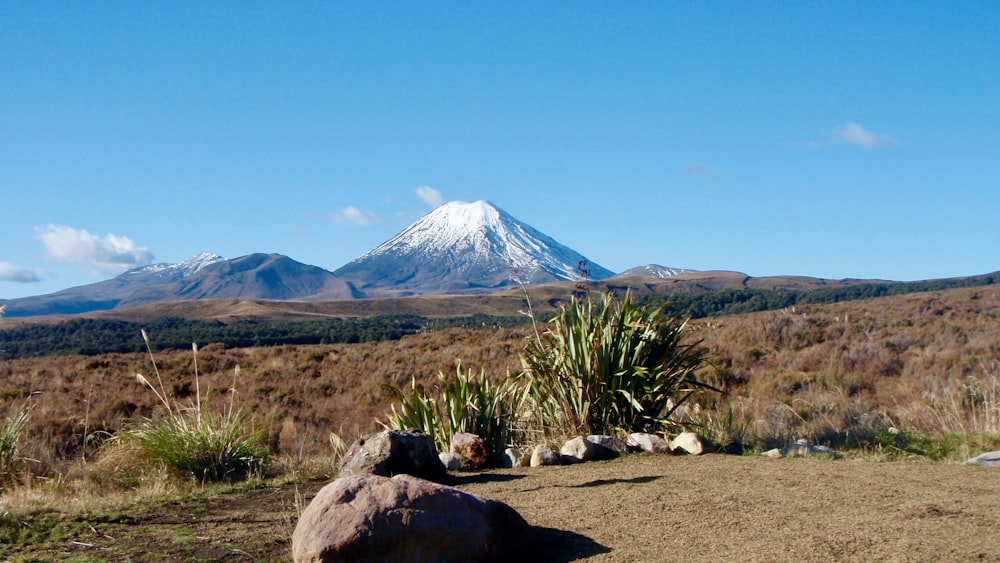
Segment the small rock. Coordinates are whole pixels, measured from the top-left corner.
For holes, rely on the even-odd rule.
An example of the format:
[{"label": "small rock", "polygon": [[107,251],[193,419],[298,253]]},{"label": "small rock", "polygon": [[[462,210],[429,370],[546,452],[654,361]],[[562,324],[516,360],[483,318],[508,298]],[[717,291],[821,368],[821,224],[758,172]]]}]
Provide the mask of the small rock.
[{"label": "small rock", "polygon": [[585,437],[579,436],[568,440],[560,449],[560,454],[563,462],[568,464],[581,463],[592,460],[596,458],[596,449],[593,443],[588,440]]},{"label": "small rock", "polygon": [[985,467],[1000,467],[1000,451],[994,451],[990,452],[984,453],[965,461],[962,465],[979,465]]},{"label": "small rock", "polygon": [[628,446],[637,448],[638,450],[651,453],[667,453],[671,450],[664,439],[657,435],[645,433],[633,433],[629,435],[627,443]]},{"label": "small rock", "polygon": [[457,471],[462,469],[462,457],[453,453],[439,453],[439,458],[446,468],[450,471]]},{"label": "small rock", "polygon": [[613,459],[624,453],[628,453],[628,447],[626,443],[618,438],[606,435],[590,435],[585,438],[595,446],[596,459],[601,460]]},{"label": "small rock", "polygon": [[669,446],[672,451],[676,452],[680,451],[693,455],[699,455],[713,451],[711,445],[707,443],[697,434],[693,432],[682,432],[670,442]]},{"label": "small rock", "polygon": [[489,450],[484,439],[477,435],[469,433],[457,433],[453,435],[450,446],[451,453],[457,454],[468,460],[473,467],[478,468],[486,467],[490,461],[490,457]]},{"label": "small rock", "polygon": [[812,444],[807,439],[799,439],[793,444],[786,447],[782,452],[784,457],[806,457],[816,455],[828,455],[832,457],[838,457],[837,452],[830,448],[825,446],[819,446]]},{"label": "small rock", "polygon": [[551,448],[543,445],[539,445],[534,448],[530,458],[530,467],[561,465],[561,459],[559,455],[554,452]]},{"label": "small rock", "polygon": [[519,448],[512,447],[505,449],[502,461],[503,466],[507,468],[522,466],[524,455]]},{"label": "small rock", "polygon": [[774,448],[763,452],[762,451],[761,456],[772,458],[783,458],[784,456],[781,449]]},{"label": "small rock", "polygon": [[722,445],[719,451],[726,454],[735,455],[739,456],[744,454],[745,449],[743,443],[737,439],[731,439]]}]

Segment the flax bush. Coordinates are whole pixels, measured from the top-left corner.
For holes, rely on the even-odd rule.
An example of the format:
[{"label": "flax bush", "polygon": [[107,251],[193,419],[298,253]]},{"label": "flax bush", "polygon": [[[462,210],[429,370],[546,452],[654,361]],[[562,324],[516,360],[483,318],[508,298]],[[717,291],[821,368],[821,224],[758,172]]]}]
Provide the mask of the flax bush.
[{"label": "flax bush", "polygon": [[549,322],[547,330],[529,341],[520,355],[524,378],[532,409],[548,433],[568,435],[587,433],[611,433],[618,431],[658,430],[668,424],[669,414],[696,390],[713,387],[697,380],[695,372],[706,363],[707,351],[697,342],[686,342],[686,323],[666,316],[662,307],[635,305],[628,295],[621,301],[608,292],[597,306],[589,299],[576,299]]},{"label": "flax bush", "polygon": [[448,377],[439,372],[438,392],[435,397],[429,394],[412,379],[408,394],[395,387],[388,388],[398,401],[391,406],[386,427],[402,430],[414,428],[432,436],[439,451],[448,451],[453,434],[463,432],[473,433],[483,438],[491,449],[494,458],[498,458],[505,448],[519,441],[519,419],[526,392],[516,379],[506,378],[498,382],[492,382],[482,370],[477,375],[458,364],[454,377]]}]

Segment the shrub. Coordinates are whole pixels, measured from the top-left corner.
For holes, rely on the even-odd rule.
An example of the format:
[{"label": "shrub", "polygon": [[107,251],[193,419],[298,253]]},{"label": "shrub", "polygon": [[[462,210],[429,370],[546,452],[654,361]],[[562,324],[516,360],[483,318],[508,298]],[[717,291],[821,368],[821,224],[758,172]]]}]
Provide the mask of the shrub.
[{"label": "shrub", "polygon": [[706,350],[697,342],[684,342],[686,324],[666,316],[662,307],[632,304],[629,294],[620,302],[612,293],[606,293],[600,306],[596,306],[588,299],[576,299],[549,322],[548,330],[528,342],[520,356],[524,376],[534,409],[546,430],[567,435],[585,433],[607,433],[615,431],[654,430],[665,425],[671,412],[699,388],[714,388],[697,380],[694,373],[706,362]]},{"label": "shrub", "polygon": [[16,466],[21,459],[20,450],[20,440],[30,418],[30,405],[26,403],[11,415],[8,416],[0,426],[0,483],[11,479],[16,470]]},{"label": "shrub", "polygon": [[207,405],[202,405],[197,364],[197,345],[192,345],[195,369],[195,403],[184,406],[169,400],[149,345],[148,337],[142,332],[156,374],[159,390],[141,374],[136,375],[136,380],[145,385],[156,395],[167,410],[166,415],[159,419],[146,418],[139,424],[123,431],[118,437],[118,441],[135,447],[141,457],[163,465],[179,474],[207,481],[244,480],[261,471],[270,457],[269,433],[266,427],[255,426],[251,416],[241,407],[235,408],[235,382],[240,367],[235,367],[233,387],[229,389],[230,399],[228,406],[219,413],[209,412]]},{"label": "shrub", "polygon": [[516,442],[518,438],[517,422],[525,397],[524,389],[515,379],[507,378],[493,383],[482,370],[477,375],[465,370],[458,364],[454,377],[450,378],[439,372],[439,397],[431,397],[411,378],[409,395],[394,386],[387,387],[399,403],[391,406],[387,427],[402,430],[414,428],[432,436],[440,451],[448,451],[453,434],[463,432],[473,433],[483,438],[491,449],[494,458],[498,458],[506,447]]}]

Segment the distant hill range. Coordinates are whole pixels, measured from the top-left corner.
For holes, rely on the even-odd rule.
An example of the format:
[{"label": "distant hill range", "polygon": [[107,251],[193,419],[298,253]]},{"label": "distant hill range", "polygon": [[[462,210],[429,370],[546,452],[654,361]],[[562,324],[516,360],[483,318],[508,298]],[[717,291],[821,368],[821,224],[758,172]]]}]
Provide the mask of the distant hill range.
[{"label": "distant hill range", "polygon": [[[397,297],[496,294],[498,299],[515,302],[523,297],[522,286],[554,303],[587,283],[592,290],[629,290],[639,295],[750,289],[804,290],[886,282],[875,280],[828,280],[798,276],[755,278],[736,272],[701,272],[652,264],[631,268],[617,275],[488,202],[480,201],[472,203],[452,202],[441,205],[386,242],[333,272],[277,254],[253,254],[229,260],[207,252],[176,264],[157,264],[130,270],[114,278],[45,295],[0,301],[0,312],[6,317],[65,315],[138,308],[167,303],[220,300],[307,302],[340,301],[334,309],[362,316],[369,310],[389,314],[412,308]],[[418,308],[434,303],[430,310],[449,309],[439,297]],[[370,301],[349,304],[358,298]]]}]

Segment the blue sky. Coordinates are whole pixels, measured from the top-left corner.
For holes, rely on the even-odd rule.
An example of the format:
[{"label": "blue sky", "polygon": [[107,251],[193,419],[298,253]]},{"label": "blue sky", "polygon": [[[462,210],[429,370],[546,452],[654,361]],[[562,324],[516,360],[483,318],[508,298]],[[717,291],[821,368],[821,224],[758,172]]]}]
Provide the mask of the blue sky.
[{"label": "blue sky", "polygon": [[40,294],[104,279],[151,262],[178,262],[206,250],[232,258],[255,252],[274,252],[333,270],[394,235],[440,201],[486,199],[615,272],[646,263],[685,268],[738,270],[756,276],[783,274],[908,280],[970,275],[1000,270],[1000,65],[1000,2],[564,2],[490,4],[481,2],[63,2],[0,3],[0,183],[4,199],[0,233],[0,299]]}]

